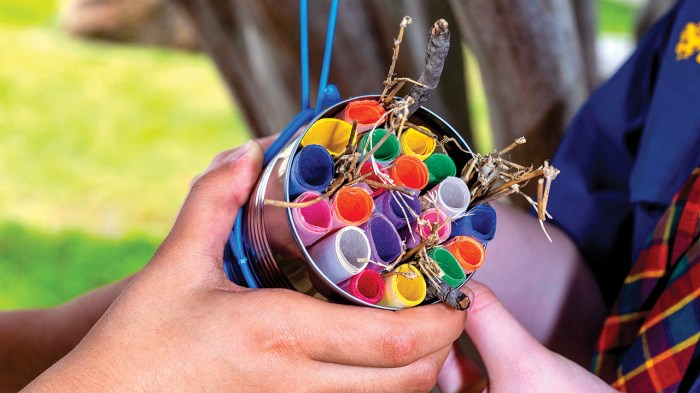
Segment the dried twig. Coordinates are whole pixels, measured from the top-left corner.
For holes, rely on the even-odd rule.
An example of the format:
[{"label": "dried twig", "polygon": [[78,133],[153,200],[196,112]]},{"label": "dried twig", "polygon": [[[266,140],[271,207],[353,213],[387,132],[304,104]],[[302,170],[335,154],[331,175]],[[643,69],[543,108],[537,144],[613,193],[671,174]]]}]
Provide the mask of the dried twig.
[{"label": "dried twig", "polygon": [[415,101],[409,108],[409,115],[413,113],[426,101],[430,94],[438,86],[450,45],[450,34],[447,21],[440,19],[433,24],[427,46],[425,63],[426,63],[424,71],[418,81],[422,85],[415,85],[410,92],[408,96]]},{"label": "dried twig", "polygon": [[466,310],[471,306],[471,302],[470,298],[459,290],[452,287],[443,280],[440,279],[437,286],[430,285],[427,289],[427,296],[436,298],[456,309],[462,311]]}]

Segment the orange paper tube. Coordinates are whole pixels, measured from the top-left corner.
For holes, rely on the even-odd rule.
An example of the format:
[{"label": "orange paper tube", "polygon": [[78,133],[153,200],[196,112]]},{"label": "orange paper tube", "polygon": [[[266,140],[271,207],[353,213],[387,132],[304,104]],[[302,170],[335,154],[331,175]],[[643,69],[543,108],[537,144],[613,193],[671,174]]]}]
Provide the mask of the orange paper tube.
[{"label": "orange paper tube", "polygon": [[458,236],[442,246],[446,249],[453,255],[464,269],[469,271],[473,271],[479,268],[483,264],[485,257],[485,250],[482,244],[474,238],[467,236]]},{"label": "orange paper tube", "polygon": [[429,178],[429,173],[426,165],[417,157],[409,155],[401,155],[393,163],[394,166],[389,169],[389,175],[394,181],[396,185],[408,187],[412,189],[421,190],[427,186]]},{"label": "orange paper tube", "polygon": [[333,224],[333,228],[339,228],[350,225],[354,226],[358,226],[368,221],[371,216],[374,209],[374,202],[370,194],[361,188],[345,186],[338,191],[333,198],[332,206]]},{"label": "orange paper tube", "polygon": [[378,101],[372,100],[359,100],[349,103],[341,114],[340,119],[350,124],[357,120],[357,132],[360,133],[368,131],[375,127],[385,113],[385,110]]}]

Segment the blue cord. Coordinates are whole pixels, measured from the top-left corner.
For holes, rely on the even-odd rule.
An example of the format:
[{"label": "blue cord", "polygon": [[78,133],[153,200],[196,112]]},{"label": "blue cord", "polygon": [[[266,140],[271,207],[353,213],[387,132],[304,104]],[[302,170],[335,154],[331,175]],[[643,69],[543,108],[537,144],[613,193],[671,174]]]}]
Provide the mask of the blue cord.
[{"label": "blue cord", "polygon": [[334,37],[336,22],[338,11],[339,0],[332,0],[330,8],[329,19],[323,60],[321,73],[319,83],[319,87],[315,111],[315,115],[317,115],[324,109],[323,98],[325,95],[328,81]]},{"label": "blue cord", "polygon": [[300,0],[300,40],[301,52],[300,56],[301,66],[301,86],[302,110],[308,109],[310,108],[309,77],[309,64],[308,31],[308,4],[307,0]]},{"label": "blue cord", "polygon": [[[308,34],[308,7],[307,0],[300,0],[301,79],[302,111],[297,114],[265,152],[263,166],[267,165],[289,141],[299,128],[311,120],[326,107],[336,103],[341,99],[336,86],[328,84],[328,79],[339,0],[332,0],[327,31],[325,48],[316,106],[315,110],[310,108],[309,87]],[[242,230],[243,226],[244,206],[239,211],[232,231],[229,236],[229,244],[230,250],[236,262],[229,260],[226,252],[224,259],[224,270],[229,279],[237,284],[243,284],[251,288],[260,288],[260,283],[249,263],[245,250]]]}]

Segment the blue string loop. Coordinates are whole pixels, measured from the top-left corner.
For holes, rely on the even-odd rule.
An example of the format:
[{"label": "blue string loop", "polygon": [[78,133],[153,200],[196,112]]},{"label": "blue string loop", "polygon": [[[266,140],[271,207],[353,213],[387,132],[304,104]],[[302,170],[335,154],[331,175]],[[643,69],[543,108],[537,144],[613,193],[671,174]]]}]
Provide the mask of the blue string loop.
[{"label": "blue string loop", "polygon": [[[315,110],[310,108],[309,87],[308,30],[308,5],[307,0],[300,0],[300,16],[301,90],[302,109],[282,131],[278,137],[264,153],[264,167],[268,164],[290,140],[299,128],[310,121],[324,109],[335,104],[340,101],[340,93],[335,85],[328,85],[328,81],[339,0],[332,0],[330,9],[323,61]],[[230,280],[239,285],[244,285],[250,288],[259,288],[261,284],[250,266],[244,244],[245,240],[242,232],[245,209],[243,206],[239,211],[232,231],[229,237],[228,246],[224,253],[224,271]]]}]

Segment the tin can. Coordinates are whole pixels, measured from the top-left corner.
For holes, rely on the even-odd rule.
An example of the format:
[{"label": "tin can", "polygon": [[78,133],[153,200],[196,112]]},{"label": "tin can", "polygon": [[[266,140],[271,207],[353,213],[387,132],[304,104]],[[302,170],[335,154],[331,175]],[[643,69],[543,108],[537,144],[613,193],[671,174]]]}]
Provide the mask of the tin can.
[{"label": "tin can", "polygon": [[[274,206],[265,205],[264,200],[290,201],[289,187],[292,159],[299,148],[300,141],[311,125],[319,119],[337,117],[349,103],[359,100],[378,100],[379,96],[363,96],[345,100],[325,110],[313,120],[291,140],[288,144],[266,167],[248,202],[244,220],[243,234],[249,264],[261,287],[272,288],[288,288],[321,299],[335,302],[348,303],[384,309],[394,309],[389,307],[368,303],[347,293],[327,277],[310,256],[300,239],[292,219],[291,209]],[[439,137],[447,136],[454,139],[461,149],[451,143],[445,144],[446,151],[454,160],[459,172],[471,157],[465,152],[470,150],[468,145],[452,126],[428,109],[421,107],[408,119],[413,124],[426,127]]]}]

